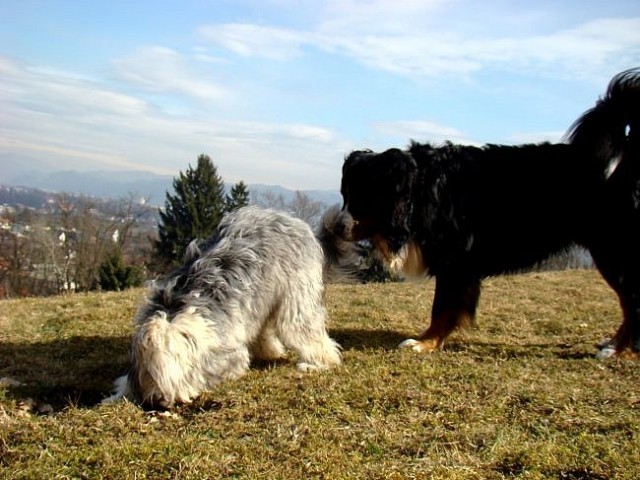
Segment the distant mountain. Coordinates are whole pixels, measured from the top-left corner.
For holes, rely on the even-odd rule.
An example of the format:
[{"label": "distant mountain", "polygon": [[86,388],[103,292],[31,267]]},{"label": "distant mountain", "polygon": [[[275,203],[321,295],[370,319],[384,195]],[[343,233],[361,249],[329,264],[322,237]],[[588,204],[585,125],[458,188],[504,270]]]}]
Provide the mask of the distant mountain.
[{"label": "distant mountain", "polygon": [[[268,194],[279,196],[281,195],[286,203],[289,203],[295,196],[296,191],[279,186],[259,184],[249,185],[249,190],[253,200],[254,200],[261,195]],[[321,190],[305,190],[307,191],[300,191],[312,199],[312,200],[321,202],[329,206],[342,202],[342,197],[337,191]]]},{"label": "distant mountain", "polygon": [[[173,192],[173,176],[161,175],[140,171],[90,171],[86,172],[72,171],[66,171],[28,170],[15,168],[12,175],[4,171],[0,177],[0,182],[8,186],[16,186],[32,188],[52,192],[66,192],[72,194],[79,194],[105,198],[119,198],[131,195],[147,199],[149,203],[156,205],[164,205],[167,190]],[[248,187],[253,200],[268,192],[272,195],[281,196],[288,203],[295,195],[295,191],[279,186],[256,184]],[[302,191],[313,200],[329,205],[340,203],[341,198],[338,192],[317,190]],[[233,185],[225,184],[228,189]]]},{"label": "distant mountain", "polygon": [[46,162],[27,155],[2,153],[4,154],[0,154],[0,183],[5,184],[14,184],[13,179],[27,172],[32,172],[35,174],[43,174],[52,172],[53,170]]},{"label": "distant mountain", "polygon": [[36,209],[43,208],[48,202],[51,197],[50,193],[38,189],[25,187],[15,187],[0,185],[0,205],[8,205],[13,207],[20,206],[24,206]]},{"label": "distant mountain", "polygon": [[102,197],[118,198],[133,194],[137,196],[148,198],[151,203],[158,205],[164,203],[166,189],[172,189],[172,176],[163,176],[141,171],[90,171],[86,172],[72,171],[54,171],[52,172],[32,172],[19,174],[4,183],[11,185],[35,188],[52,192],[64,192]]}]

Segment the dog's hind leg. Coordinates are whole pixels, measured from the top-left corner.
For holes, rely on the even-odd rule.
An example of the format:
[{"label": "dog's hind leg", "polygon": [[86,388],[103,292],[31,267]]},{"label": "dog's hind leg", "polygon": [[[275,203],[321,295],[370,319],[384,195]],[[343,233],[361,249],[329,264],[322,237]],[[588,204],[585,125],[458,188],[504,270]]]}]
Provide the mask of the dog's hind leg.
[{"label": "dog's hind leg", "polygon": [[598,269],[606,281],[618,295],[623,315],[622,322],[614,336],[600,344],[600,351],[597,355],[598,358],[619,357],[640,357],[640,254],[636,246],[640,244],[640,238],[628,230],[614,231],[611,237],[618,241],[604,241],[596,246],[591,246],[590,251]]},{"label": "dog's hind leg", "polygon": [[627,294],[618,292],[623,313],[623,320],[617,331],[613,337],[602,342],[599,346],[600,350],[596,356],[602,359],[614,356],[622,358],[640,358],[640,300],[637,293]]},{"label": "dog's hind leg", "polygon": [[436,281],[436,287],[434,301],[432,309],[432,318],[430,326],[417,338],[406,340],[399,345],[400,348],[410,348],[419,352],[432,352],[441,348],[449,335],[457,328],[467,326],[473,323],[480,294],[480,280],[466,280],[445,276],[437,276]]},{"label": "dog's hind leg", "polygon": [[604,341],[599,345],[600,350],[596,356],[601,359],[616,356],[622,358],[640,358],[640,278],[637,271],[628,274],[620,273],[614,279],[600,271],[618,295],[623,314],[623,320],[617,331],[613,337]]}]

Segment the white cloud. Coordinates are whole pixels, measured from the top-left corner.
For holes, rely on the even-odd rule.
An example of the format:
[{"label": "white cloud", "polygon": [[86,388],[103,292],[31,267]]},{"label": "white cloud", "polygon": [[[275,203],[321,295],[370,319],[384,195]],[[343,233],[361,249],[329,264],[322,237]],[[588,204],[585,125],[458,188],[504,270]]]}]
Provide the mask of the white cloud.
[{"label": "white cloud", "polygon": [[[174,50],[160,46],[140,47],[128,56],[113,61],[116,73],[120,79],[140,86],[152,92],[175,92],[201,100],[216,102],[228,100],[233,94],[228,88],[220,86],[213,81],[206,81],[208,73],[207,71],[195,71],[192,65],[180,54]],[[200,52],[200,61],[205,57]],[[209,56],[207,60],[213,60]]]},{"label": "white cloud", "polygon": [[85,115],[89,112],[94,113],[110,113],[116,115],[127,115],[139,113],[147,108],[147,104],[143,101],[132,96],[108,90],[101,87],[92,79],[70,72],[46,68],[37,68],[18,62],[7,57],[0,57],[0,73],[2,73],[2,91],[8,93],[6,100],[19,106],[27,111],[31,109],[35,112],[52,114],[65,113],[71,113],[75,115]]},{"label": "white cloud", "polygon": [[424,30],[429,18],[439,18],[439,11],[448,4],[455,2],[454,0],[330,0],[325,3],[325,8],[316,13],[319,19],[318,32],[327,36],[364,35],[396,33],[406,32],[410,30]]},{"label": "white cloud", "polygon": [[510,140],[515,144],[521,144],[538,143],[545,142],[556,143],[561,142],[566,132],[560,131],[553,131],[551,132],[536,132],[516,133],[510,136]]},{"label": "white cloud", "polygon": [[546,35],[538,35],[520,38],[479,39],[474,41],[466,40],[461,45],[461,50],[466,51],[471,58],[475,58],[485,65],[501,67],[508,70],[524,70],[528,73],[538,73],[544,76],[550,75],[574,78],[579,77],[608,78],[612,72],[636,64],[640,55],[640,17],[627,19],[604,19],[594,20],[575,27],[562,30]]},{"label": "white cloud", "polygon": [[[203,26],[199,30],[204,39],[241,56],[259,57],[282,61],[291,60],[303,55],[305,47],[311,47],[351,58],[371,68],[414,78],[435,78],[449,75],[468,76],[480,70],[493,69],[505,71],[519,71],[537,76],[588,77],[598,81],[616,71],[635,64],[640,56],[640,18],[605,18],[562,29],[543,35],[525,35],[515,28],[508,33],[493,34],[490,29],[469,34],[463,29],[456,29],[454,24],[439,24],[432,19],[433,11],[444,7],[447,3],[440,1],[428,2],[408,1],[404,2],[376,1],[365,3],[350,1],[330,1],[323,14],[332,20],[321,21],[311,30],[297,30],[248,24],[227,24]],[[409,18],[409,24],[400,21]],[[500,16],[494,22],[500,23]]]},{"label": "white cloud", "polygon": [[402,34],[382,36],[374,34],[363,37],[343,37],[331,41],[341,47],[338,51],[342,51],[370,67],[406,76],[434,78],[444,75],[468,75],[484,69],[494,69],[506,71],[518,71],[537,76],[590,77],[599,81],[616,71],[634,64],[640,55],[640,18],[630,19],[607,19],[592,21],[576,27],[545,35],[521,37],[515,33],[511,36],[496,38],[488,36],[476,38],[467,37],[463,32],[433,32]]},{"label": "white cloud", "polygon": [[5,152],[29,154],[77,169],[134,169],[174,175],[194,161],[199,153],[209,153],[226,181],[279,184],[293,188],[337,188],[342,157],[346,147],[336,131],[322,127],[303,123],[283,123],[221,120],[205,110],[182,116],[164,113],[133,96],[123,94],[87,79],[79,80],[65,72],[35,68],[0,56],[0,92],[8,92],[0,116],[0,121],[8,126],[0,131],[0,149]]},{"label": "white cloud", "polygon": [[232,23],[228,24],[203,26],[197,30],[204,40],[216,43],[233,52],[244,57],[260,57],[279,61],[290,60],[301,55],[303,46],[310,41],[310,36],[306,33],[287,29],[267,27],[253,24]]}]

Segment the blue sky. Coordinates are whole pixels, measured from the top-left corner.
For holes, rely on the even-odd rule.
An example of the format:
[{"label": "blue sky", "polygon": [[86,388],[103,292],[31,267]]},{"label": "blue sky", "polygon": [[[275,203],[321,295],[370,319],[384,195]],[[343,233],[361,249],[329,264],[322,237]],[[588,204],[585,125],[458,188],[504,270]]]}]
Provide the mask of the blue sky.
[{"label": "blue sky", "polygon": [[503,1],[427,0],[285,0],[111,1],[0,0],[0,158],[31,158],[45,169],[108,170],[143,170],[172,176],[194,164],[199,153],[209,154],[226,182],[277,184],[296,189],[338,189],[342,159],[351,149],[405,147],[411,139],[438,143],[446,139],[470,144],[558,141],[573,121],[602,95],[610,78],[621,70],[640,65],[640,3],[636,0]]}]

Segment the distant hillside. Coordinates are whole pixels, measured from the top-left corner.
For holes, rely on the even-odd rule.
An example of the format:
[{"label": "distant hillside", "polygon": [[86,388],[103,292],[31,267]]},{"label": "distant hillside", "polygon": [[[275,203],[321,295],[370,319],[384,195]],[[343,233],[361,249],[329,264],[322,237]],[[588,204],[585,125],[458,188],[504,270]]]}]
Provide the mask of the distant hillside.
[{"label": "distant hillside", "polygon": [[[254,200],[261,195],[268,194],[280,196],[281,194],[286,204],[290,202],[294,198],[296,191],[279,186],[259,184],[254,184],[249,186],[249,190],[253,201]],[[313,200],[318,201],[327,205],[334,205],[342,202],[342,198],[338,191],[314,190],[307,190],[302,192]]]},{"label": "distant hillside", "polygon": [[37,172],[30,171],[29,173],[21,173],[4,182],[8,185],[35,188],[51,192],[63,192],[101,197],[109,197],[114,198],[133,195],[147,198],[153,204],[159,205],[164,203],[166,189],[171,189],[173,177],[158,175],[146,172],[134,171],[91,171],[87,172],[69,171]]},{"label": "distant hillside", "polygon": [[37,209],[43,207],[51,197],[51,193],[39,189],[23,187],[15,187],[0,185],[0,205],[19,206],[19,205]]},{"label": "distant hillside", "polygon": [[[48,195],[44,192],[62,192],[106,198],[118,198],[132,195],[146,198],[151,205],[163,205],[165,200],[167,191],[173,191],[173,176],[166,176],[138,171],[95,171],[85,172],[71,171],[35,172],[22,173],[2,182],[8,187],[21,187],[10,194],[6,191],[3,198],[12,198],[21,189],[22,195],[34,190],[40,190],[43,196]],[[295,195],[295,191],[279,186],[257,184],[248,186],[253,200],[267,193],[277,196],[281,195],[285,202],[290,202]],[[329,205],[340,203],[341,197],[337,191],[326,191],[312,190],[303,192],[313,200]],[[9,201],[0,199],[0,203],[13,204],[14,200]],[[22,200],[17,203],[37,207]],[[226,184],[228,190],[232,184]]]}]

